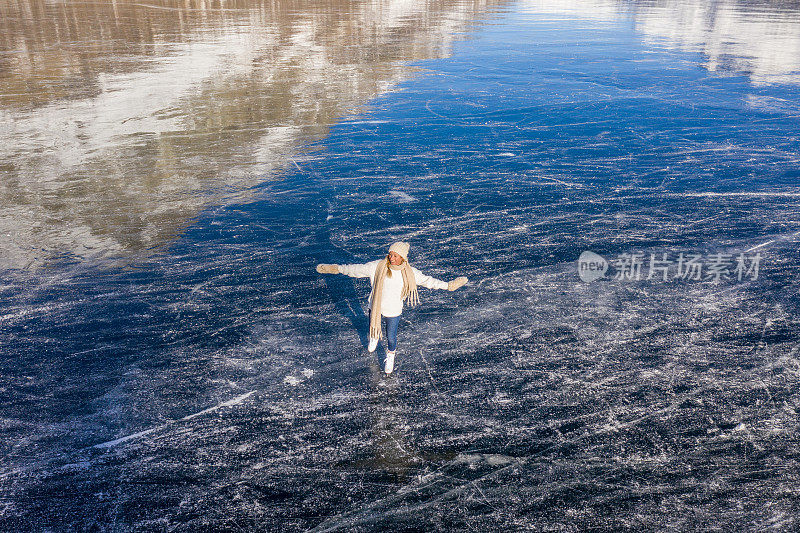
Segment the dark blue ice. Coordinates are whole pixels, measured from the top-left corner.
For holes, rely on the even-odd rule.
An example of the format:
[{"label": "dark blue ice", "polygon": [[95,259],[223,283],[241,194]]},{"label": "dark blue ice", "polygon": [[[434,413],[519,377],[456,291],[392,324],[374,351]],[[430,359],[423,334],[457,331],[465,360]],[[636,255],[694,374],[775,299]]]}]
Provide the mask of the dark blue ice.
[{"label": "dark blue ice", "polygon": [[[685,3],[596,2],[596,16],[585,16],[590,7],[547,9],[547,2],[525,2],[489,10],[452,43],[448,57],[415,62],[415,74],[337,121],[326,135],[308,137],[283,171],[248,188],[248,200],[207,205],[165,247],[93,260],[66,253],[38,268],[3,270],[0,288],[0,529],[12,531],[328,531],[427,530],[642,531],[646,530],[791,531],[800,526],[799,380],[800,92],[798,65],[766,66],[757,55],[745,56],[747,34],[717,58],[699,41],[670,39],[668,8],[677,20]],[[403,313],[395,373],[384,377],[376,357],[365,352],[367,281],[316,274],[315,264],[377,260],[399,238],[411,242],[411,264],[440,279],[466,274],[471,283],[456,293],[420,290],[421,305]],[[609,258],[632,253],[762,254],[760,275],[722,281],[662,279],[580,281],[576,261],[585,249]],[[797,8],[765,4],[753,12],[732,1],[717,11],[741,24],[798,25]]]}]

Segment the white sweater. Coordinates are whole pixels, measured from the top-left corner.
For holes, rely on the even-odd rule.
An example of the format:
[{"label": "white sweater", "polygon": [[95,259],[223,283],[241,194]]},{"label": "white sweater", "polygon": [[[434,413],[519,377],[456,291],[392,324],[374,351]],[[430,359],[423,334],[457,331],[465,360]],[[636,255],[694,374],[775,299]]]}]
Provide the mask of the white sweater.
[{"label": "white sweater", "polygon": [[[402,291],[403,285],[402,273],[398,271],[392,271],[392,277],[386,276],[384,280],[382,295],[381,310],[382,315],[388,317],[398,316],[402,313],[403,307]],[[358,278],[366,277],[370,279],[370,283],[374,285],[374,277],[377,266],[383,261],[382,259],[363,264],[338,265],[339,272],[348,276]],[[412,267],[417,285],[432,289],[448,289],[448,283],[426,275],[417,269]],[[369,302],[372,302],[372,293],[370,293]]]}]

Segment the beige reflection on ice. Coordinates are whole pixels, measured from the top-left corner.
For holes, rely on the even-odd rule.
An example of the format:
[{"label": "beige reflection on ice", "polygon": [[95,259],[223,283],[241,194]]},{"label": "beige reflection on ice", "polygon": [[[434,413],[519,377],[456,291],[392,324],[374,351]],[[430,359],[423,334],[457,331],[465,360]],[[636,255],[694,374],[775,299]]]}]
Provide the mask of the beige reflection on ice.
[{"label": "beige reflection on ice", "polygon": [[755,2],[739,0],[522,0],[522,11],[540,16],[544,14],[563,15],[610,22],[630,18],[636,29],[653,42],[670,45],[684,50],[702,53],[706,57],[705,68],[713,72],[746,73],[754,84],[800,83],[800,4],[792,0],[762,0]]},{"label": "beige reflection on ice", "polygon": [[338,0],[334,1],[224,0],[112,0],[107,2],[0,0],[0,268],[33,268],[60,253],[82,258],[121,257],[159,248],[179,234],[204,207],[222,202],[247,200],[249,188],[282,171],[314,141],[323,138],[336,120],[362,109],[370,99],[389,90],[416,72],[407,62],[448,56],[453,41],[491,8],[492,0]]}]

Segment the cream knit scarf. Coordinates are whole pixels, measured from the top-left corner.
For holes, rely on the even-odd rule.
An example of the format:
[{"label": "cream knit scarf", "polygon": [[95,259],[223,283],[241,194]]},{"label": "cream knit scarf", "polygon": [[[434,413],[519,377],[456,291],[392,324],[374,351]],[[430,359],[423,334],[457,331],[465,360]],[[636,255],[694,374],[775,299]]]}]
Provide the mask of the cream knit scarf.
[{"label": "cream knit scarf", "polygon": [[378,265],[374,277],[372,295],[369,333],[369,337],[375,339],[380,339],[381,333],[381,307],[383,286],[385,278],[390,270],[395,271],[400,270],[403,278],[403,282],[402,299],[406,301],[410,307],[416,305],[419,301],[418,291],[414,274],[407,260],[398,266],[393,266],[389,263],[388,258],[383,260]]}]

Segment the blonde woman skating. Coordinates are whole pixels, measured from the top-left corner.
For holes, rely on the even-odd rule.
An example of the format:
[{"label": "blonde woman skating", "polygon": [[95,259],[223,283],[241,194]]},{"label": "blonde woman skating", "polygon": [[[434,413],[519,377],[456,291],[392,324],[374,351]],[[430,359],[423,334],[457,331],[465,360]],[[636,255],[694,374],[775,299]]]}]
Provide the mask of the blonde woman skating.
[{"label": "blonde woman skating", "polygon": [[466,277],[459,277],[449,282],[445,282],[426,275],[408,263],[409,244],[405,242],[397,242],[392,244],[385,258],[362,264],[339,265],[335,264],[319,264],[316,268],[320,274],[342,274],[357,278],[369,278],[372,288],[369,298],[370,311],[368,352],[374,352],[380,339],[382,322],[386,323],[387,343],[386,358],[384,362],[384,372],[389,375],[393,370],[397,343],[397,332],[404,302],[412,306],[419,302],[417,287],[420,285],[427,288],[453,291],[461,287],[468,281]]}]

